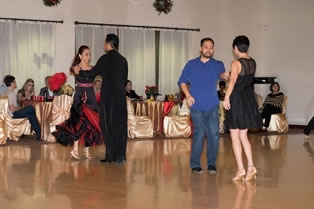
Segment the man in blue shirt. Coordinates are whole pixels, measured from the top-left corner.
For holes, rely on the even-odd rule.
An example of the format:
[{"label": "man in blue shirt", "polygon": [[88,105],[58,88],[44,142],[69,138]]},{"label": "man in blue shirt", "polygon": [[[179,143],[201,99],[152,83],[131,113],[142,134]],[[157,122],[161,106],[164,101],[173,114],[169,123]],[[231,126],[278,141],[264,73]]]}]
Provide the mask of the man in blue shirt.
[{"label": "man in blue shirt", "polygon": [[207,137],[207,163],[208,167],[207,170],[212,174],[216,174],[216,161],[219,144],[219,120],[218,111],[219,101],[217,93],[217,83],[219,79],[228,79],[228,73],[225,72],[225,68],[223,62],[216,60],[212,57],[214,52],[214,41],[210,38],[201,39],[200,56],[188,62],[183,70],[179,80],[179,85],[186,96],[187,102],[190,107],[193,126],[194,130],[193,131],[192,150],[190,164],[192,172],[201,173],[203,172],[200,164],[200,159],[203,149],[203,143],[206,134]]}]

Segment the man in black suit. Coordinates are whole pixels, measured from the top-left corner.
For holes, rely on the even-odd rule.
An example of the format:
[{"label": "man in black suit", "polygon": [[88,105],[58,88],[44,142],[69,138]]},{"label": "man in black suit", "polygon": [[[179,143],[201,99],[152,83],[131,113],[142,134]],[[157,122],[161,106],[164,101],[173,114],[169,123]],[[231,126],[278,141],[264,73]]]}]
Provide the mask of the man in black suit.
[{"label": "man in black suit", "polygon": [[46,86],[40,89],[40,93],[39,96],[43,96],[47,97],[54,96],[59,96],[61,94],[61,90],[57,91],[59,92],[54,92],[49,89],[49,85],[48,81],[51,76],[46,76],[45,78],[45,82]]},{"label": "man in black suit", "polygon": [[87,71],[80,70],[79,72],[80,76],[87,77],[94,77],[101,74],[103,79],[101,91],[100,114],[100,124],[105,142],[106,146],[106,152],[105,159],[100,161],[109,163],[111,162],[124,163],[126,159],[127,133],[127,115],[126,98],[125,85],[128,75],[128,64],[126,58],[121,55],[118,51],[119,43],[119,39],[117,35],[113,34],[107,34],[105,42],[105,48],[106,54],[99,58],[95,66],[91,70]]}]

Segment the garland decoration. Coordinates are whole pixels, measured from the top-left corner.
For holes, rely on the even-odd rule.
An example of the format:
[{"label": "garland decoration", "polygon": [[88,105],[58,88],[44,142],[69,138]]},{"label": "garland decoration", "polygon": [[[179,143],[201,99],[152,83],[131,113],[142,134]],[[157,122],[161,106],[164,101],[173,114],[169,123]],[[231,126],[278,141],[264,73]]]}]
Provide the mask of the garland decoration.
[{"label": "garland decoration", "polygon": [[173,1],[171,0],[155,0],[155,2],[153,4],[154,8],[159,12],[159,16],[162,12],[166,14],[167,14],[171,12],[172,10],[173,5]]},{"label": "garland decoration", "polygon": [[62,0],[43,0],[44,5],[45,5],[49,7],[56,6],[61,3]]}]

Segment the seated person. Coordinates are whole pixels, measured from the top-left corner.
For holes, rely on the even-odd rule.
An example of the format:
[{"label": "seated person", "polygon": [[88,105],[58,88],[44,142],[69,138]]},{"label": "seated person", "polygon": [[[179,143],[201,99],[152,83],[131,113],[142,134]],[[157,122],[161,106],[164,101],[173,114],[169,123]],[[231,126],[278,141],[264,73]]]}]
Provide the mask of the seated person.
[{"label": "seated person", "polygon": [[217,91],[219,100],[222,101],[224,101],[224,99],[226,92],[226,85],[225,81],[220,81],[219,84],[219,90]]},{"label": "seated person", "polygon": [[19,105],[22,106],[22,102],[25,101],[30,101],[32,96],[34,95],[34,80],[29,78],[30,79],[27,79],[22,88],[23,89],[19,89],[17,93],[17,100]]},{"label": "seated person", "polygon": [[96,76],[96,77],[93,83],[93,86],[96,97],[96,100],[99,104],[100,102],[100,95],[102,83],[102,78],[100,76]]},{"label": "seated person", "polygon": [[17,101],[17,97],[14,91],[17,85],[16,84],[15,77],[8,75],[5,79],[5,84],[8,88],[8,93],[7,91],[8,99],[8,114],[13,118],[27,118],[29,121],[33,130],[34,130],[37,136],[37,140],[40,140],[41,135],[41,131],[40,126],[37,119],[34,107],[32,106],[28,106],[24,108],[22,108],[18,105]]},{"label": "seated person", "polygon": [[40,89],[40,93],[39,96],[45,96],[46,98],[48,97],[57,96],[61,95],[61,91],[57,92],[55,92],[51,91],[49,85],[48,81],[51,76],[48,76],[45,78],[45,82],[46,86]]},{"label": "seated person", "polygon": [[3,80],[3,84],[0,85],[0,95],[6,95],[7,93],[7,86],[6,86],[4,81],[6,77],[6,75]]},{"label": "seated person", "polygon": [[278,92],[280,91],[280,86],[278,82],[274,82],[270,85],[270,89],[271,93],[267,95],[267,96],[263,104],[262,113],[261,115],[263,119],[265,119],[264,127],[268,129],[269,125],[271,119],[271,115],[274,114],[282,113],[283,104],[284,100],[284,95],[282,92]]},{"label": "seated person", "polygon": [[129,80],[127,80],[125,87],[126,95],[131,99],[140,99],[140,98],[136,93],[133,89],[132,91],[132,82]]}]

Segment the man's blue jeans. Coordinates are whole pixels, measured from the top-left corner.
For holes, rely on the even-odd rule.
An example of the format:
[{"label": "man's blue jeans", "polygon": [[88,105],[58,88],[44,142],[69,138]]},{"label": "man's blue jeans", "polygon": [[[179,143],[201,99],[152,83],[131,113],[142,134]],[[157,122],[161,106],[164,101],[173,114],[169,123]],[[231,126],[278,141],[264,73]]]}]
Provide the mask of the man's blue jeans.
[{"label": "man's blue jeans", "polygon": [[201,167],[200,158],[202,154],[205,135],[207,136],[207,165],[216,166],[216,161],[218,152],[219,144],[219,123],[218,106],[208,111],[191,110],[191,114],[193,126],[193,134],[190,163],[191,168]]},{"label": "man's blue jeans", "polygon": [[26,107],[14,112],[12,118],[27,118],[29,121],[33,130],[34,130],[36,134],[38,139],[40,139],[41,135],[41,131],[40,126],[37,119],[34,107],[32,106],[26,106]]}]

